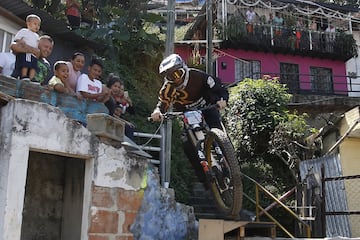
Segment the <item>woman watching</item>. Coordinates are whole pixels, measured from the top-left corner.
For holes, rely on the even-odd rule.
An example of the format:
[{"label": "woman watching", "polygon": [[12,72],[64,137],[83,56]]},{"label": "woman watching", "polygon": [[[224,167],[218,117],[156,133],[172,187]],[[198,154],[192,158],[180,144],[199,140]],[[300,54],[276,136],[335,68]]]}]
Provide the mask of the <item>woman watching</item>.
[{"label": "woman watching", "polygon": [[74,53],[70,62],[67,62],[67,63],[69,70],[69,76],[68,80],[69,88],[76,92],[76,87],[78,79],[82,72],[81,71],[83,68],[85,64],[85,57],[83,53],[77,52],[75,53]]}]

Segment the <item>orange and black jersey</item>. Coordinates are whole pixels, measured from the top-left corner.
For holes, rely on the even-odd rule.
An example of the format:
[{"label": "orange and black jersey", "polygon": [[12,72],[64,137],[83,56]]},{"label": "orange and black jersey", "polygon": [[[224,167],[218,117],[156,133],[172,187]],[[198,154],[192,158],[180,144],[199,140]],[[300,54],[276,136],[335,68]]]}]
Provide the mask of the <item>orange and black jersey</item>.
[{"label": "orange and black jersey", "polygon": [[179,89],[171,83],[165,82],[160,90],[159,95],[159,101],[157,105],[161,112],[166,112],[172,102],[175,111],[184,111],[188,109],[195,109],[204,107],[211,104],[214,104],[222,98],[227,101],[229,97],[229,93],[218,78],[215,78],[202,71],[192,68],[188,68],[189,76],[188,81],[186,85],[183,89]]}]

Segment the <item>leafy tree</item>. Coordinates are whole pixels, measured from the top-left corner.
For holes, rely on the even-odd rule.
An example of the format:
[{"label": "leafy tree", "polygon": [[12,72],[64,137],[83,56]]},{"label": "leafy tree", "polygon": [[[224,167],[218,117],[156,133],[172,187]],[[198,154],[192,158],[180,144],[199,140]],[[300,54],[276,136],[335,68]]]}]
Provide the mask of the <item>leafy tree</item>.
[{"label": "leafy tree", "polygon": [[[256,80],[250,79],[245,79],[237,85],[230,89],[230,97],[228,107],[225,112],[225,117],[228,133],[236,149],[238,158],[241,162],[242,172],[254,179],[276,196],[279,197],[284,193],[288,191],[298,184],[298,163],[304,159],[302,144],[305,137],[313,131],[306,123],[306,115],[300,115],[289,111],[287,105],[291,97],[288,93],[285,85],[279,83],[276,78],[272,78],[269,76],[263,76],[265,78]],[[244,177],[244,192],[254,199],[255,195],[255,189],[253,184]],[[272,201],[268,198],[261,198],[261,206],[268,206]],[[253,204],[244,199],[244,207],[248,209],[254,209]],[[287,218],[282,217],[281,223],[289,224]],[[288,204],[293,204],[293,198]]]},{"label": "leafy tree", "polygon": [[[271,79],[269,76],[264,78],[256,80],[246,79],[231,89],[230,93],[229,106],[226,112],[226,120],[230,135],[233,139],[234,144],[238,151],[239,156],[250,158],[255,155],[260,156],[282,150],[277,145],[281,139],[273,139],[273,143],[269,141],[280,131],[283,131],[282,135],[287,140],[302,141],[302,139],[308,132],[308,127],[305,120],[305,115],[300,116],[295,113],[290,113],[287,107],[287,105],[291,97],[287,92],[285,85],[278,83],[277,79]],[[286,148],[286,144],[280,146]]]},{"label": "leafy tree", "polygon": [[[278,83],[278,81],[269,77],[262,79],[255,80],[251,79],[246,79],[230,90],[229,106],[225,113],[227,127],[238,156],[242,162],[250,164],[256,159],[261,159],[273,169],[286,169],[289,171],[273,171],[271,176],[276,179],[279,178],[284,180],[278,184],[290,188],[297,180],[297,164],[302,158],[302,151],[301,144],[305,136],[309,134],[311,130],[306,123],[306,115],[299,115],[289,112],[287,105],[291,97],[287,92],[286,86]],[[266,179],[268,171],[265,171],[262,179]],[[256,177],[260,177],[260,173],[254,173]]]},{"label": "leafy tree", "polygon": [[42,9],[48,12],[53,15],[56,15],[57,17],[57,14],[61,8],[61,0],[26,0],[30,5],[35,6],[40,9]]}]

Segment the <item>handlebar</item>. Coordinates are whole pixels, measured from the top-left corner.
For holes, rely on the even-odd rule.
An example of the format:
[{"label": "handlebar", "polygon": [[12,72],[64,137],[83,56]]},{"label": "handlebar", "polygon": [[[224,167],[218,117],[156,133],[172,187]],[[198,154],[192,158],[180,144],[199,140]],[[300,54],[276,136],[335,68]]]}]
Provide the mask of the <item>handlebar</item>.
[{"label": "handlebar", "polygon": [[[163,118],[163,119],[167,120],[171,120],[176,118],[177,117],[181,116],[185,113],[183,112],[192,111],[201,111],[208,110],[214,108],[219,108],[219,105],[217,104],[213,104],[202,108],[194,109],[188,109],[184,111],[171,112],[173,111],[167,112],[162,114]],[[151,117],[147,117],[147,120],[151,122],[154,122],[152,118]]]}]

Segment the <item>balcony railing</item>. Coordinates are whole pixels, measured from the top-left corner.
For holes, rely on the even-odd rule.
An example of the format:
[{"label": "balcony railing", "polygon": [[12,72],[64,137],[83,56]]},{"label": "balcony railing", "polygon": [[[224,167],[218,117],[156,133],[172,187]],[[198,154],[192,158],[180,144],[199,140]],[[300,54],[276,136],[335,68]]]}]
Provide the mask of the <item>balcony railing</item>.
[{"label": "balcony railing", "polygon": [[360,76],[355,76],[324,75],[298,74],[285,73],[281,73],[257,72],[250,75],[246,77],[256,79],[255,75],[256,76],[261,76],[268,75],[272,77],[277,77],[281,83],[286,84],[288,89],[289,93],[293,94],[316,95],[337,95],[353,97],[360,97]]},{"label": "balcony railing", "polygon": [[346,61],[352,57],[357,55],[357,50],[356,43],[352,35],[348,34],[343,31],[332,32],[314,31],[292,27],[277,26],[266,24],[253,24],[251,28],[240,18],[232,18],[228,23],[228,25],[222,33],[224,41],[221,43],[222,47],[227,48],[254,49],[252,50],[279,53],[288,53],[306,56],[310,56],[326,58],[337,59]]}]

